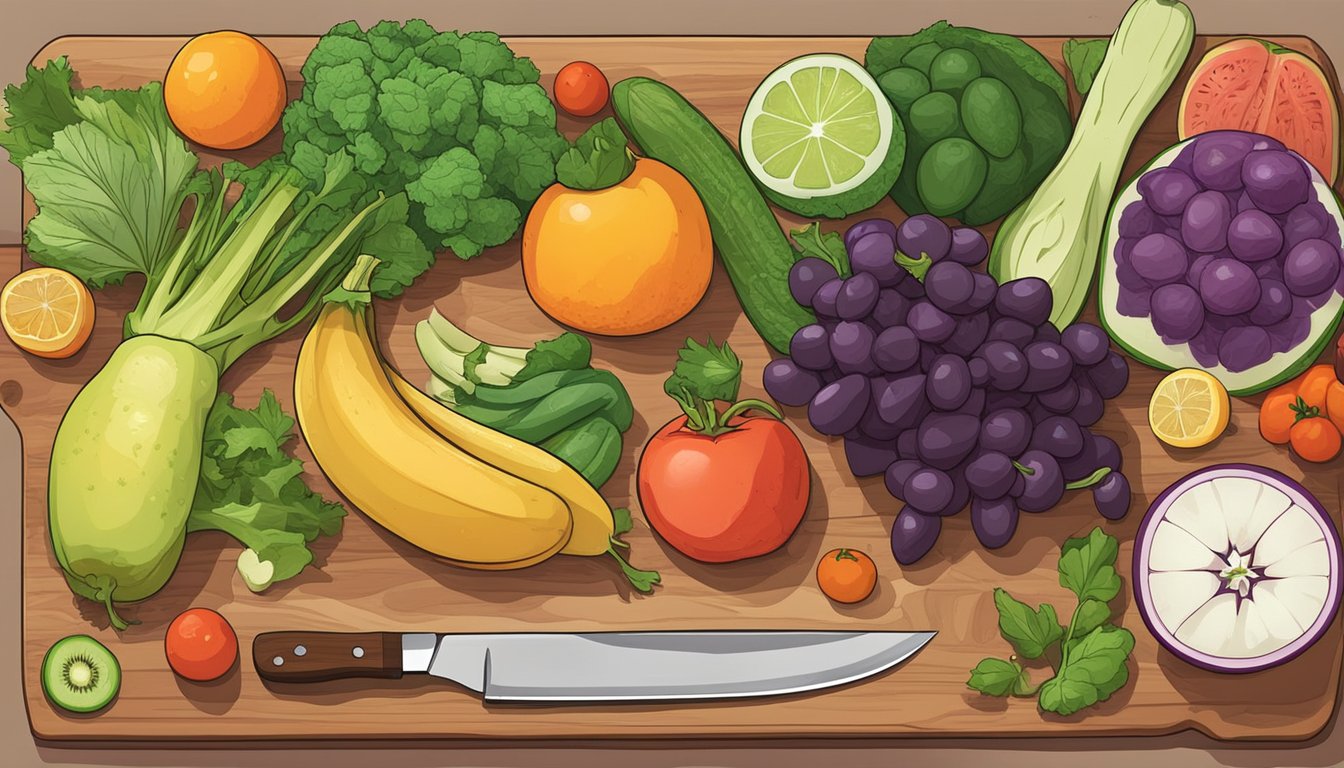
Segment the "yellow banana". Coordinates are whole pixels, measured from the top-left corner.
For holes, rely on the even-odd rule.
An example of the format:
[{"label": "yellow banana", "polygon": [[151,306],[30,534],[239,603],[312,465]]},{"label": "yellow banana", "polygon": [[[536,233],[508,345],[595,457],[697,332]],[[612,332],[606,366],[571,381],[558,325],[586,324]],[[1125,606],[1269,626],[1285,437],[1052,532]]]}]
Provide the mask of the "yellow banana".
[{"label": "yellow banana", "polygon": [[422,392],[384,362],[384,369],[398,394],[416,414],[438,434],[466,452],[513,475],[552,491],[567,503],[573,518],[573,533],[560,554],[595,556],[608,553],[614,533],[614,523],[610,507],[595,488],[577,471],[545,450],[480,424],[456,412]]},{"label": "yellow banana", "polygon": [[339,301],[328,301],[302,345],[295,374],[295,406],[303,435],[320,467],[337,488],[362,512],[401,538],[463,566],[482,569],[521,568],[544,560],[567,546],[574,528],[567,503],[553,492],[500,470],[445,440],[408,407],[385,372],[372,338],[372,314],[368,309],[368,279],[378,260],[362,255],[343,284],[346,295]]}]

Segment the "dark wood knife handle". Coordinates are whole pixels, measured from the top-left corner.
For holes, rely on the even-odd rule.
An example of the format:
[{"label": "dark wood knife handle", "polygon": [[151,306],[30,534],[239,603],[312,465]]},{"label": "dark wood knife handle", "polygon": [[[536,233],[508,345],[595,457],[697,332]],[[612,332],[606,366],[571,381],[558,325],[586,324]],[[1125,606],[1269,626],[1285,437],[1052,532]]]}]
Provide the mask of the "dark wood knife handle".
[{"label": "dark wood knife handle", "polygon": [[252,648],[255,668],[262,679],[279,683],[310,683],[346,678],[368,678],[397,679],[403,674],[401,635],[393,633],[342,633],[289,631],[264,633],[254,639]]}]

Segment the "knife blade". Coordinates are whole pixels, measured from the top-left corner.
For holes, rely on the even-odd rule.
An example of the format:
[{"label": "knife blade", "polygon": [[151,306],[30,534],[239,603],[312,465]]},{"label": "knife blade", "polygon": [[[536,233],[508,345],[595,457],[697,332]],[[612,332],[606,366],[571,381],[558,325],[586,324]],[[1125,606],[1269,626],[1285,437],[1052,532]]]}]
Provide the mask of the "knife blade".
[{"label": "knife blade", "polygon": [[658,631],[652,632],[542,633],[477,634],[276,632],[259,634],[253,642],[253,660],[259,676],[271,683],[308,683],[349,678],[399,679],[403,674],[425,674],[455,682],[493,702],[601,702],[747,698],[818,690],[861,680],[891,669],[917,652],[935,636],[935,632],[783,631]]}]

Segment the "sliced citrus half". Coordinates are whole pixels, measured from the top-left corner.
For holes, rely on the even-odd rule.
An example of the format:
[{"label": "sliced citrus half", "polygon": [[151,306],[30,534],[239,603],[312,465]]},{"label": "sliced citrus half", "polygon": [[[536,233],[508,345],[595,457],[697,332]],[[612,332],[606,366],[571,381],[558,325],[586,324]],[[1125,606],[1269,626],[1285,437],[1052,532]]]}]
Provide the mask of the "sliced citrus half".
[{"label": "sliced citrus half", "polygon": [[1209,444],[1227,428],[1230,415],[1230,396],[1217,378],[1200,369],[1187,368],[1175,371],[1164,378],[1155,389],[1149,404],[1149,423],[1154,434],[1166,444],[1179,448],[1194,448]]},{"label": "sliced citrus half", "polygon": [[839,217],[867,209],[882,199],[894,184],[904,160],[905,134],[902,122],[872,76],[857,61],[838,54],[814,54],[792,59],[769,74],[753,93],[743,117],[739,144],[747,167],[769,197],[780,206],[801,215]]},{"label": "sliced citrus half", "polygon": [[94,323],[94,300],[87,287],[75,276],[60,269],[41,267],[22,272],[10,280],[0,292],[0,323],[11,340],[21,349],[31,354],[48,358],[64,358],[75,354],[88,340]]}]

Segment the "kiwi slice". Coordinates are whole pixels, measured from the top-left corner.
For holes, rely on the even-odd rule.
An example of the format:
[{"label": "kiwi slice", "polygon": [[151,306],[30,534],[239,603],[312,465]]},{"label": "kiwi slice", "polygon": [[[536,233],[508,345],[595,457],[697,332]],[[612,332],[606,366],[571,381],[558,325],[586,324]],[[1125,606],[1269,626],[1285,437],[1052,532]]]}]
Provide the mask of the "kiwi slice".
[{"label": "kiwi slice", "polygon": [[76,635],[61,639],[50,648],[44,657],[41,670],[41,683],[44,691],[53,704],[70,712],[83,713],[95,712],[107,706],[118,693],[121,680],[120,664],[110,650],[93,638],[86,635]]}]

